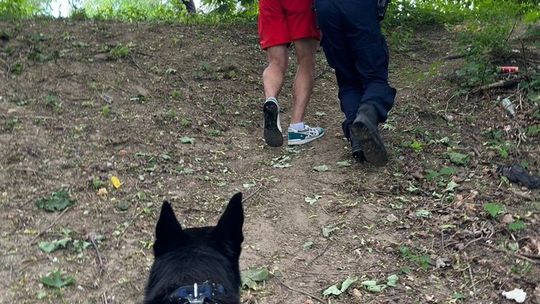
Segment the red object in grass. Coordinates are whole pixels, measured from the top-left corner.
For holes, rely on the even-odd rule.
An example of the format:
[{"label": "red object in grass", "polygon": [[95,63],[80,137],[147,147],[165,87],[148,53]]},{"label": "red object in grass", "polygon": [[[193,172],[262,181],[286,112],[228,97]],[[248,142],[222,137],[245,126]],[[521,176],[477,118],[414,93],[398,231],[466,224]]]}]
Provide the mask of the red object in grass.
[{"label": "red object in grass", "polygon": [[519,67],[517,66],[500,66],[499,68],[499,72],[502,73],[511,74],[518,73],[519,71]]}]

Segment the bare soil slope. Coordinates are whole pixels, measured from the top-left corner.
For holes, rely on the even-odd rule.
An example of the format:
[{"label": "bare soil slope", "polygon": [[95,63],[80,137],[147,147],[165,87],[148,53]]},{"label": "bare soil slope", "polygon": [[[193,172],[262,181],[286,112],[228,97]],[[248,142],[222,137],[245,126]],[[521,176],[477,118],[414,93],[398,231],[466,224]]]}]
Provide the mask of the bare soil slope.
[{"label": "bare soil slope", "polygon": [[[502,181],[495,171],[498,164],[526,163],[532,171],[540,169],[539,139],[523,131],[540,120],[533,104],[521,99],[520,90],[511,98],[517,101],[517,117],[511,120],[495,100],[506,91],[454,96],[457,89],[445,79],[454,72],[457,62],[442,60],[453,47],[452,35],[434,28],[411,40],[412,49],[392,52],[392,82],[399,92],[397,103],[382,131],[392,156],[386,168],[374,168],[353,162],[347,143],[340,136],[341,117],[333,72],[326,66],[322,52],[318,52],[317,83],[306,121],[328,128],[325,138],[303,147],[271,149],[261,141],[261,74],[265,66],[265,54],[259,49],[255,26],[195,26],[168,24],[131,24],[110,22],[37,20],[17,23],[0,22],[3,33],[0,45],[0,299],[1,303],[140,303],[152,256],[153,231],[162,199],[171,200],[183,226],[213,225],[231,195],[240,190],[245,194],[246,225],[242,269],[265,266],[275,275],[257,290],[244,291],[245,303],[315,303],[323,290],[351,276],[359,279],[343,295],[325,300],[334,303],[502,303],[501,291],[523,288],[532,304],[535,287],[538,295],[540,236],[539,193]],[[60,190],[67,190],[76,203],[63,212],[47,212],[38,208],[35,202]],[[75,278],[75,284],[61,289],[46,288],[39,279],[55,269]],[[370,293],[359,282],[377,279],[383,285],[392,274],[399,276],[397,286]],[[38,246],[40,242],[69,238],[66,248],[45,254]],[[282,99],[284,124],[288,122],[293,64]],[[489,202],[504,205],[501,215],[490,216],[483,207]],[[109,180],[117,176],[123,184],[117,190]],[[520,229],[509,229],[509,221],[525,223]]]}]

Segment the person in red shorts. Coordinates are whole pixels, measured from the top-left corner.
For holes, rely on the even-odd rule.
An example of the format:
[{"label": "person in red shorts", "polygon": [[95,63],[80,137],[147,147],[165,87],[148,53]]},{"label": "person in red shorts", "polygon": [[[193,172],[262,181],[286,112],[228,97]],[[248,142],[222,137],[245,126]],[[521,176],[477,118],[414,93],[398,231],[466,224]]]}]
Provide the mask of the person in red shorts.
[{"label": "person in red shorts", "polygon": [[278,147],[283,145],[283,139],[282,130],[280,125],[278,97],[284,83],[284,78],[288,65],[288,46],[292,43],[294,47],[298,66],[293,86],[293,99],[291,121],[288,130],[288,145],[297,145],[307,143],[324,135],[325,129],[318,127],[311,127],[304,122],[305,111],[313,89],[314,81],[315,53],[319,43],[321,33],[317,30],[315,13],[313,7],[313,0],[260,0],[258,26],[260,45],[267,52],[268,65],[263,73],[263,79],[264,91],[266,100],[263,106],[264,124],[264,139],[269,146]]}]

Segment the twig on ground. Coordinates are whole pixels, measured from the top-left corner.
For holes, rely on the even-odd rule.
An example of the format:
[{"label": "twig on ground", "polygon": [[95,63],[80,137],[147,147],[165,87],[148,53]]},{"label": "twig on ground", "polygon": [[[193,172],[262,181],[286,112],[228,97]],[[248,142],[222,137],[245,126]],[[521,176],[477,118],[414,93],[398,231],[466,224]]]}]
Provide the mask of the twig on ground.
[{"label": "twig on ground", "polygon": [[[193,103],[206,117],[215,123],[220,127],[222,131],[226,131],[228,129],[225,127],[220,123],[213,117],[209,114],[205,112],[205,111],[200,105],[195,102],[196,103]],[[212,100],[211,102],[212,104],[216,93],[214,92],[212,96]]]},{"label": "twig on ground", "polygon": [[149,74],[149,72],[142,68],[135,60],[132,55],[129,55],[129,57],[131,61],[138,69],[147,74]]},{"label": "twig on ground", "polygon": [[470,245],[478,241],[485,239],[485,237],[483,236],[481,236],[477,238],[472,240],[467,243],[461,248],[460,247],[460,251],[462,251],[468,247]]},{"label": "twig on ground", "polygon": [[515,257],[519,259],[521,259],[531,263],[534,264],[540,265],[540,260],[535,260],[526,256],[516,253],[508,251],[504,249],[499,248],[493,245],[485,243],[482,243],[482,245],[505,254],[514,256]]},{"label": "twig on ground", "polygon": [[262,185],[259,187],[251,193],[245,197],[242,201],[244,202],[250,199],[251,198],[261,190],[265,185]]},{"label": "twig on ground", "polygon": [[32,239],[31,244],[34,244],[37,239],[54,226],[58,221],[70,208],[69,207],[65,209],[51,222],[51,224],[41,231]]},{"label": "twig on ground", "polygon": [[290,290],[304,295],[312,298],[323,304],[325,303],[322,299],[310,293],[292,287],[286,284],[277,277],[274,277],[281,285]]},{"label": "twig on ground", "polygon": [[108,304],[108,301],[107,296],[105,290],[102,295],[103,304]]},{"label": "twig on ground", "polygon": [[94,233],[90,233],[88,236],[88,238],[92,244],[96,252],[98,258],[99,266],[99,275],[102,276],[104,269],[103,260],[101,254],[97,245],[96,239],[96,235]]},{"label": "twig on ground", "polygon": [[472,288],[475,295],[476,293],[476,291],[475,282],[471,266],[469,262],[467,262],[469,275],[470,277]]},{"label": "twig on ground", "polygon": [[331,243],[328,243],[322,251],[315,257],[309,262],[305,265],[309,266],[315,262],[315,261],[326,253],[331,245]]}]

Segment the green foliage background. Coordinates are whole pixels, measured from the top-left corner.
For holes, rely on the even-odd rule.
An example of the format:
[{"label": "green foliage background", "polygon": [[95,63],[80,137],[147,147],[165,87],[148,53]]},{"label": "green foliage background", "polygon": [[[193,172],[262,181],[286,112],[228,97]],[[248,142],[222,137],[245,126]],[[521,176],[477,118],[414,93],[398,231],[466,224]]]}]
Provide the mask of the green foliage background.
[{"label": "green foliage background", "polygon": [[[536,42],[540,41],[540,6],[537,0],[392,0],[387,13],[383,26],[392,47],[398,50],[407,49],[409,41],[414,32],[427,26],[442,26],[456,33],[461,47],[460,52],[467,58],[467,63],[457,74],[464,87],[472,87],[491,81],[490,76],[494,75],[493,58],[503,58],[511,52],[510,37],[517,25],[528,27],[527,32]],[[196,14],[188,14],[181,0],[68,0],[71,6],[70,18],[111,19],[125,21],[167,21],[185,23],[221,24],[226,23],[255,23],[257,18],[258,0],[201,0],[205,7]],[[51,0],[0,0],[0,18],[13,20],[51,15]]]}]

